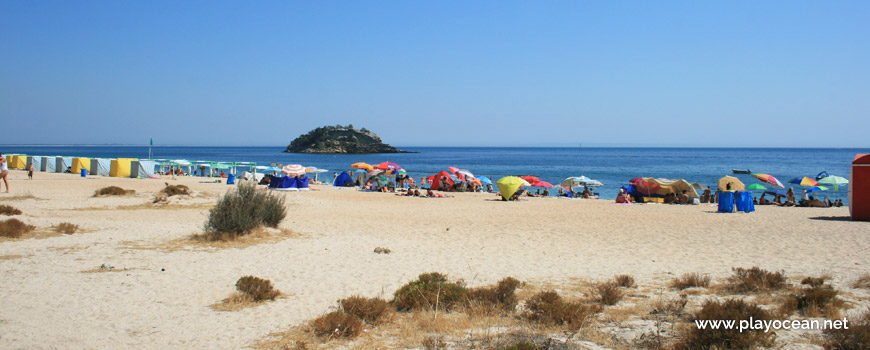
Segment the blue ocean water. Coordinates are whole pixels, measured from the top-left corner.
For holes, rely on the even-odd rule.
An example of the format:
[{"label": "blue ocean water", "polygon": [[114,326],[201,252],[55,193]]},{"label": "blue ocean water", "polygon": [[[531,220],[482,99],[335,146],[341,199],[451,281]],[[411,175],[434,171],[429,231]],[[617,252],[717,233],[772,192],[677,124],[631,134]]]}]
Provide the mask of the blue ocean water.
[{"label": "blue ocean water", "polygon": [[[792,178],[804,176],[814,177],[821,171],[848,178],[852,159],[859,153],[870,153],[870,149],[770,148],[508,148],[482,147],[406,147],[401,149],[420,153],[390,154],[336,155],[297,154],[283,152],[284,146],[269,147],[152,147],[153,158],[219,161],[250,161],[265,165],[275,162],[281,164],[299,164],[337,171],[348,170],[351,163],[360,162],[375,164],[390,160],[402,166],[418,181],[421,176],[434,174],[451,166],[469,170],[478,175],[485,175],[496,178],[509,175],[534,175],[555,185],[566,177],[584,175],[602,182],[606,185],[598,190],[604,198],[615,198],[620,186],[638,176],[687,180],[715,186],[716,180],[725,175],[736,176],[748,184],[758,182],[749,175],[732,175],[731,169],[743,169],[770,174],[785,182]],[[148,158],[148,146],[2,146],[0,152],[36,155],[54,155],[113,158],[117,157]],[[823,191],[821,197],[846,199],[847,187],[841,187],[839,192]],[[331,179],[331,174],[321,174]]]}]

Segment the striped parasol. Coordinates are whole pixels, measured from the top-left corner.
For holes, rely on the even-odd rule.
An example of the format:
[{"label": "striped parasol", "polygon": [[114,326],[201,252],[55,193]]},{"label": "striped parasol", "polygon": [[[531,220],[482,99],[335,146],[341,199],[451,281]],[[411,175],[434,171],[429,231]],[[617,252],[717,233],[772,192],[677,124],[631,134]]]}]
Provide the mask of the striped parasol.
[{"label": "striped parasol", "polygon": [[281,171],[286,174],[291,175],[301,175],[305,174],[306,170],[306,168],[301,165],[297,164],[290,164],[284,166]]},{"label": "striped parasol", "polygon": [[784,186],[779,180],[772,176],[768,174],[758,173],[754,173],[750,175],[754,177],[757,179],[761,182],[769,184],[775,187],[784,188]]}]

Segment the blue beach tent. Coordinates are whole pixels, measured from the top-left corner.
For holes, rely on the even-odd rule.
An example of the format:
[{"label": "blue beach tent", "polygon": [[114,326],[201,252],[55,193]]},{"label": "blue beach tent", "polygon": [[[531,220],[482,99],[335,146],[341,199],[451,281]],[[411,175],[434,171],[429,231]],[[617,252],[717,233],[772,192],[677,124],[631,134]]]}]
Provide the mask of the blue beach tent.
[{"label": "blue beach tent", "polygon": [[309,179],[307,176],[303,176],[296,179],[296,188],[301,191],[308,191],[309,189]]},{"label": "blue beach tent", "polygon": [[338,175],[333,184],[333,186],[340,187],[353,187],[354,185],[352,178],[346,171]]}]

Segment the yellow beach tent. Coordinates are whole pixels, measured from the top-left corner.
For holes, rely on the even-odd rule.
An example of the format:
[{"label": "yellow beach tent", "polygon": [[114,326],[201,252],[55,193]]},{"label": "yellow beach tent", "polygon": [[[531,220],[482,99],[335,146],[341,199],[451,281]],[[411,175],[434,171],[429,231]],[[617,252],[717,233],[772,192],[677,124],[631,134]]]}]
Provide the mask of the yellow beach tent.
[{"label": "yellow beach tent", "polygon": [[12,155],[7,159],[8,163],[9,161],[8,168],[15,169],[23,169],[26,167],[26,163],[27,157],[24,155]]},{"label": "yellow beach tent", "polygon": [[131,162],[137,159],[127,158],[120,158],[111,160],[110,175],[112,177],[130,177],[131,173]]},{"label": "yellow beach tent", "polygon": [[90,158],[80,158],[76,157],[72,159],[71,173],[75,174],[79,174],[83,168],[88,170],[88,175],[92,174],[91,169]]},{"label": "yellow beach tent", "polygon": [[740,180],[735,177],[729,176],[725,176],[718,180],[718,189],[721,191],[726,191],[730,183],[730,191],[745,191],[745,185]]},{"label": "yellow beach tent", "polygon": [[529,185],[528,182],[520,178],[512,176],[507,176],[509,177],[504,177],[498,180],[496,183],[503,198],[507,201],[522,185]]}]

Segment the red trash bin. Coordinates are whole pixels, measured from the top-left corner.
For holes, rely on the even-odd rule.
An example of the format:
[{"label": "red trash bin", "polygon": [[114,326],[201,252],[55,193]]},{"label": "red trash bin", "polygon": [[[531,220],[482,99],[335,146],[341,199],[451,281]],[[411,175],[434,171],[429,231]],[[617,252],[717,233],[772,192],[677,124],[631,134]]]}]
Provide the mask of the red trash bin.
[{"label": "red trash bin", "polygon": [[850,209],[850,213],[853,220],[870,221],[870,154],[857,154],[852,163],[851,178],[849,184],[848,204]]}]

